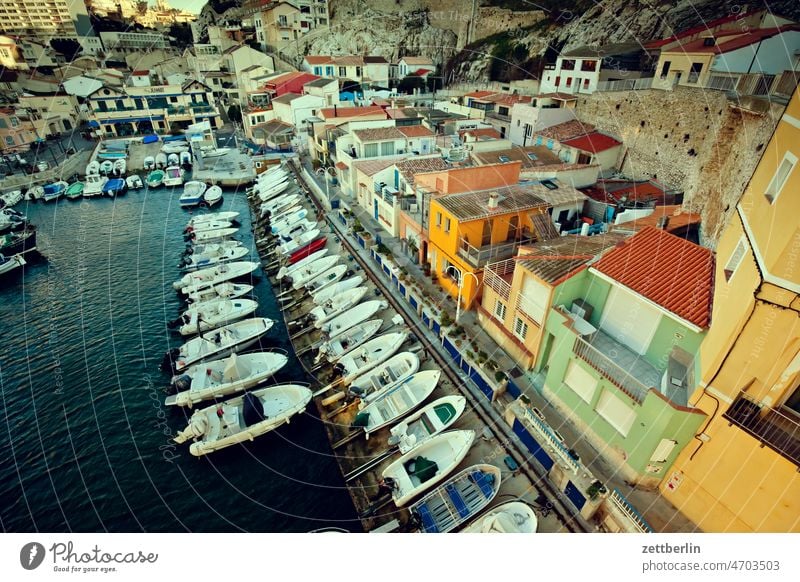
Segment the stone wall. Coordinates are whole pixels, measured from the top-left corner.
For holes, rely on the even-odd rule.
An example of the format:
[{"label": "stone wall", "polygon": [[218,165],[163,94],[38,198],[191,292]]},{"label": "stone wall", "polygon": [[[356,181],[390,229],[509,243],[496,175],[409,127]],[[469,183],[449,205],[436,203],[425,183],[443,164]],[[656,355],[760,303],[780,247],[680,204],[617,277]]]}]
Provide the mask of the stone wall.
[{"label": "stone wall", "polygon": [[654,179],[670,187],[684,191],[684,207],[701,213],[703,221],[701,235],[702,243],[714,248],[720,233],[754,170],[783,110],[782,105],[762,103],[760,113],[741,107],[727,99],[724,93],[680,87],[673,91],[652,90],[620,92],[600,92],[579,97],[577,114],[580,119],[622,139],[626,147],[621,168],[625,175],[638,179]]}]

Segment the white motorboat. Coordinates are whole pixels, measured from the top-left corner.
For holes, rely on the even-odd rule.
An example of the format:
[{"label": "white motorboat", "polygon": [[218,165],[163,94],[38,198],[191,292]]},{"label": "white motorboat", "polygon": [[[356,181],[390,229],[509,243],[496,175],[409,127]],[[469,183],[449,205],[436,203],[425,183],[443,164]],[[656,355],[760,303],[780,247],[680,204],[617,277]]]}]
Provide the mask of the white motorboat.
[{"label": "white motorboat", "polygon": [[287,217],[292,214],[304,209],[300,204],[295,204],[287,208],[283,209],[276,213],[270,213],[269,220],[273,222],[279,222]]},{"label": "white motorboat", "polygon": [[202,223],[211,222],[224,222],[231,223],[239,218],[240,213],[235,211],[220,211],[222,212],[217,212],[202,214],[192,217],[187,224],[186,230],[193,227],[198,226]]},{"label": "white motorboat", "polygon": [[251,346],[256,342],[272,328],[274,321],[266,318],[249,318],[217,329],[207,334],[193,338],[179,348],[168,351],[167,356],[174,364],[175,371],[179,372],[198,362],[224,357],[232,353],[237,353]]},{"label": "white motorboat", "polygon": [[364,281],[364,277],[360,275],[355,276],[326,287],[318,291],[312,292],[312,299],[315,304],[318,305],[324,304],[328,300],[349,290],[360,286]]},{"label": "white motorboat", "polygon": [[[276,234],[274,239],[280,242],[286,242],[298,237],[307,232],[317,228],[317,223],[309,220],[303,220],[290,226],[285,230]],[[261,240],[269,241],[269,237]]]},{"label": "white motorboat", "polygon": [[186,256],[214,253],[244,246],[242,242],[238,240],[227,240],[213,243],[200,243],[187,246],[183,256]]},{"label": "white motorboat", "polygon": [[249,275],[260,267],[259,263],[242,261],[243,262],[226,263],[187,274],[173,284],[174,289],[180,291],[185,295],[189,295],[224,282]]},{"label": "white motorboat", "polygon": [[307,386],[296,384],[285,384],[259,389],[229,400],[221,404],[208,407],[194,413],[187,428],[174,438],[175,443],[181,444],[191,439],[190,453],[195,456],[201,456],[240,443],[251,441],[256,437],[266,434],[286,423],[295,415],[303,412],[312,398],[312,392]]},{"label": "white motorboat", "polygon": [[283,217],[279,220],[272,220],[271,222],[270,229],[273,234],[277,234],[283,231],[306,218],[308,211],[304,208],[288,216]]},{"label": "white motorboat", "polygon": [[288,180],[290,176],[288,172],[284,170],[279,171],[261,173],[257,178],[254,184],[248,191],[248,193],[253,192],[263,192],[264,190],[272,185]]},{"label": "white motorboat", "polygon": [[170,165],[180,165],[180,158],[178,154],[176,153],[170,153],[167,157],[167,164]]},{"label": "white motorboat", "polygon": [[357,304],[363,299],[367,292],[367,287],[363,286],[346,292],[341,295],[331,299],[325,303],[311,309],[309,313],[314,320],[314,326],[320,329],[330,320],[342,314]]},{"label": "white motorboat", "polygon": [[536,533],[538,525],[538,519],[532,507],[522,501],[511,501],[497,506],[474,521],[466,528],[461,533]]},{"label": "white motorboat", "polygon": [[179,157],[179,164],[182,165],[192,165],[192,156],[190,152],[188,151],[183,151],[185,152],[180,152]]},{"label": "white motorboat", "polygon": [[353,327],[332,339],[321,344],[315,361],[317,363],[324,359],[331,363],[335,362],[341,357],[362,345],[371,338],[379,331],[383,324],[382,320],[377,319],[364,322]]},{"label": "white motorboat", "polygon": [[472,445],[475,437],[475,432],[471,430],[460,430],[441,433],[392,462],[382,473],[383,480],[392,483],[392,497],[397,507],[403,507],[416,497],[429,490],[451,474],[464,458]]},{"label": "white motorboat", "polygon": [[281,267],[275,276],[279,280],[289,277],[301,269],[303,269],[312,263],[327,255],[328,251],[327,247],[322,249],[311,254],[299,261],[290,265],[285,265]]},{"label": "white motorboat", "polygon": [[501,480],[501,470],[493,465],[483,463],[474,465],[459,472],[455,476],[426,495],[409,508],[411,516],[419,525],[419,533],[446,533],[451,532],[477,515],[490,504],[499,491]]},{"label": "white motorboat", "polygon": [[7,208],[12,207],[24,199],[21,190],[13,190],[0,195],[0,200],[2,200],[2,204],[0,207]]},{"label": "white motorboat", "polygon": [[178,186],[183,184],[183,179],[184,173],[183,169],[175,165],[171,165],[166,168],[163,183],[164,186]]},{"label": "white motorboat", "polygon": [[146,156],[143,162],[143,166],[145,170],[150,170],[155,169],[155,158],[152,156]]},{"label": "white motorboat", "polygon": [[255,300],[238,298],[236,299],[220,299],[191,306],[182,314],[178,321],[182,324],[179,328],[180,333],[185,336],[205,332],[229,324],[246,317],[255,312],[259,305]]},{"label": "white motorboat", "polygon": [[208,221],[203,221],[186,227],[184,233],[201,232],[212,230],[216,230],[230,228],[234,225],[230,221],[224,220],[210,220]]},{"label": "white motorboat", "polygon": [[143,181],[138,175],[134,174],[126,177],[126,182],[128,189],[139,189],[143,187]]},{"label": "white motorboat", "polygon": [[[237,261],[244,258],[251,252],[247,247],[241,246],[228,247],[220,246],[224,243],[210,243],[203,246],[209,249],[201,253],[196,252],[184,258],[182,265],[183,270],[192,270],[201,269],[221,263]],[[225,241],[228,242],[239,242],[237,241]]]},{"label": "white motorboat", "polygon": [[252,292],[255,286],[247,284],[237,284],[228,282],[204,289],[188,295],[186,299],[189,304],[198,304],[207,301],[219,298],[226,298],[231,299],[244,296]]},{"label": "white motorboat", "polygon": [[4,275],[9,273],[12,271],[25,265],[26,263],[25,259],[20,255],[15,255],[7,259],[4,255],[0,254],[0,275]]},{"label": "white motorboat", "polygon": [[270,215],[279,213],[286,209],[287,209],[302,202],[300,194],[287,194],[273,200],[261,204],[260,209],[262,218],[268,214]]},{"label": "white motorboat", "polygon": [[165,153],[161,152],[155,156],[155,162],[156,168],[165,168],[167,165],[167,156]]},{"label": "white motorboat", "polygon": [[334,337],[352,327],[373,317],[379,311],[386,309],[388,306],[388,302],[381,300],[372,300],[360,304],[332,319],[323,324],[322,331],[327,334],[329,339]]},{"label": "white motorboat", "polygon": [[398,445],[400,452],[404,454],[428,439],[442,432],[455,423],[464,411],[466,406],[466,398],[460,395],[449,395],[438,399],[422,408],[411,416],[391,428],[388,444],[393,445]]},{"label": "white motorboat", "polygon": [[100,174],[107,175],[113,172],[114,166],[113,162],[110,160],[105,160],[100,164],[99,169]]},{"label": "white motorboat", "polygon": [[189,234],[190,240],[194,243],[206,243],[219,241],[229,239],[238,233],[238,227],[229,227],[231,228],[226,228],[203,230],[196,232],[192,232]]},{"label": "white motorboat", "polygon": [[125,159],[116,159],[113,164],[113,172],[118,176],[122,176],[126,173],[127,167],[127,163]]},{"label": "white motorboat", "polygon": [[293,288],[298,289],[302,288],[305,284],[318,276],[331,267],[337,264],[340,256],[336,255],[331,256],[329,255],[321,258],[299,269],[296,269],[288,279],[290,280]]},{"label": "white motorboat", "polygon": [[291,184],[288,180],[274,185],[269,188],[270,189],[259,190],[258,193],[259,198],[262,203],[267,202],[277,197],[283,193]]},{"label": "white motorboat", "polygon": [[39,185],[38,186],[34,186],[28,189],[24,197],[28,200],[41,200],[44,196],[44,190],[43,186]]},{"label": "white motorboat", "polygon": [[217,185],[213,185],[207,189],[203,196],[203,200],[204,204],[210,208],[215,206],[221,203],[223,199],[223,192],[221,188]]},{"label": "white motorboat", "polygon": [[360,347],[341,357],[334,367],[335,372],[341,373],[341,383],[347,384],[354,379],[366,373],[387,360],[395,353],[406,340],[408,336],[408,332],[394,332],[375,337],[367,341]]},{"label": "white motorboat", "polygon": [[265,381],[286,365],[288,358],[284,352],[271,351],[269,352],[258,352],[242,355],[232,354],[225,358],[196,364],[186,369],[184,373],[173,378],[172,384],[179,392],[165,399],[165,405],[191,406],[203,400],[222,397],[251,388]]},{"label": "white motorboat", "polygon": [[[330,286],[333,285],[343,277],[348,270],[347,265],[337,265],[327,270],[313,279],[307,282],[305,286],[308,292],[311,294],[324,290]],[[321,302],[316,305],[324,305],[325,302]],[[342,291],[342,295],[347,291]]]},{"label": "white motorboat", "polygon": [[356,395],[362,400],[359,406],[362,410],[371,402],[379,398],[387,391],[397,384],[405,381],[419,370],[420,362],[419,358],[415,353],[406,351],[395,355],[369,372],[360,376],[352,381],[348,391]]},{"label": "white motorboat", "polygon": [[182,195],[180,196],[179,203],[181,207],[190,207],[197,206],[202,202],[204,194],[208,185],[201,181],[190,181],[185,183]]},{"label": "white motorboat", "polygon": [[100,174],[100,164],[97,160],[93,160],[86,166],[85,171],[85,176],[91,175]]},{"label": "white motorboat", "polygon": [[182,141],[166,142],[161,148],[161,152],[167,155],[174,154],[180,154],[181,152],[188,151],[188,145]]},{"label": "white motorboat", "polygon": [[103,189],[109,179],[109,177],[95,174],[85,176],[84,185],[83,196],[88,197],[101,196],[103,193]]},{"label": "white motorboat", "polygon": [[206,159],[215,158],[224,156],[233,151],[233,149],[224,147],[222,148],[205,147],[201,147],[200,150],[203,158]]},{"label": "white motorboat", "polygon": [[317,228],[304,232],[298,236],[292,238],[277,245],[276,251],[283,255],[289,255],[305,246],[320,237],[320,230]]}]

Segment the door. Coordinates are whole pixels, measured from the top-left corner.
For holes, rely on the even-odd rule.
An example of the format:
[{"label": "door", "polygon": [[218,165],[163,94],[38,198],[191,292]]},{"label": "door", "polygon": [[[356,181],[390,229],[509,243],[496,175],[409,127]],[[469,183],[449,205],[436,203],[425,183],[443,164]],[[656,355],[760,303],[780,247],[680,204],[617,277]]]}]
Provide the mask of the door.
[{"label": "door", "polygon": [[603,312],[600,327],[602,331],[639,354],[645,354],[661,320],[661,313],[637,295],[625,289],[618,287],[613,287],[609,293]]}]

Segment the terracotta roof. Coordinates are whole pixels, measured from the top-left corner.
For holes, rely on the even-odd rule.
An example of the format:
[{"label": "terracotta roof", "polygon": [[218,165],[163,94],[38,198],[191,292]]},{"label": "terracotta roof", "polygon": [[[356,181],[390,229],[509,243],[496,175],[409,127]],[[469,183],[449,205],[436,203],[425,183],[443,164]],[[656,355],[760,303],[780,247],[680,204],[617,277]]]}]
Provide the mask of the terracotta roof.
[{"label": "terracotta roof", "polygon": [[401,58],[398,62],[403,61],[408,65],[432,65],[433,61],[428,57],[412,56],[406,56]]},{"label": "terracotta roof", "polygon": [[675,52],[684,53],[706,53],[721,54],[733,51],[781,34],[785,32],[800,31],[800,25],[788,25],[779,28],[755,29],[744,33],[740,30],[721,30],[708,35],[719,39],[725,36],[737,35],[729,40],[721,39],[720,43],[710,46],[705,46],[705,37],[683,43],[663,51],[667,53]]},{"label": "terracotta roof", "polygon": [[386,112],[389,118],[396,119],[414,119],[420,117],[416,111],[416,110],[408,108],[387,108]]},{"label": "terracotta roof", "polygon": [[551,138],[561,142],[573,138],[587,134],[596,130],[593,125],[576,120],[572,120],[548,127],[538,131],[538,135],[541,135],[547,138]]},{"label": "terracotta roof", "polygon": [[646,48],[656,48],[682,38],[707,31],[711,31],[715,27],[744,18],[753,14],[759,11],[749,11],[743,13],[739,12],[714,20],[706,22],[673,35],[665,38],[648,42],[643,46]]},{"label": "terracotta roof", "polygon": [[424,76],[429,73],[432,72],[432,69],[420,68],[409,75],[414,76]]},{"label": "terracotta roof", "polygon": [[[547,203],[540,195],[546,188],[538,184],[526,185],[517,184],[509,186],[465,193],[445,195],[436,199],[439,204],[456,218],[463,222],[507,214],[548,207]],[[489,209],[488,202],[492,193],[498,193],[498,202],[496,209]]]},{"label": "terracotta roof", "polygon": [[604,256],[593,268],[700,328],[707,328],[710,321],[714,259],[710,250],[656,228],[647,227]]},{"label": "terracotta roof", "polygon": [[352,166],[369,177],[384,169],[393,165],[397,162],[397,158],[382,158],[382,159],[359,161],[354,161]]},{"label": "terracotta roof", "polygon": [[293,125],[274,119],[253,127],[263,131],[270,136],[275,136],[290,133],[294,130]]},{"label": "terracotta roof", "polygon": [[371,128],[351,131],[360,141],[365,142],[384,140],[404,139],[405,136],[395,127],[384,127],[380,128]]},{"label": "terracotta roof", "polygon": [[432,157],[428,158],[413,158],[396,163],[398,170],[408,184],[413,186],[415,183],[415,175],[419,173],[435,172],[448,169],[449,165],[440,157]]},{"label": "terracotta roof", "polygon": [[328,56],[316,55],[307,55],[303,58],[308,64],[313,65],[327,64],[332,62],[332,57]]},{"label": "terracotta roof", "polygon": [[361,56],[349,55],[339,56],[333,57],[333,63],[339,66],[364,66],[364,60]]},{"label": "terracotta roof", "polygon": [[679,236],[686,233],[690,227],[698,227],[701,223],[701,218],[700,214],[684,211],[681,205],[667,205],[655,207],[654,212],[650,215],[616,225],[610,225],[611,231],[638,231],[648,227],[657,227],[659,223],[662,219],[667,219],[667,222],[663,229],[671,233]]},{"label": "terracotta roof", "polygon": [[131,76],[149,76],[149,71],[143,70],[135,70],[131,72]]},{"label": "terracotta roof", "polygon": [[608,150],[617,146],[621,145],[621,142],[607,135],[596,132],[592,132],[582,136],[567,140],[562,140],[562,144],[584,151],[593,153],[597,153]]},{"label": "terracotta roof", "polygon": [[474,137],[488,137],[494,139],[502,139],[500,134],[493,126],[488,128],[480,128],[464,130],[459,131],[459,135],[463,138],[464,135],[470,135]]},{"label": "terracotta roof", "polygon": [[530,103],[533,97],[520,95],[515,95],[504,93],[497,93],[486,98],[486,100],[500,105],[506,105],[510,106],[519,103]]},{"label": "terracotta roof", "polygon": [[430,137],[435,135],[431,130],[424,126],[420,125],[410,125],[408,126],[402,126],[395,128],[400,132],[407,138],[422,137]]},{"label": "terracotta roof", "polygon": [[622,55],[642,51],[644,47],[639,43],[614,43],[601,46],[591,46],[585,45],[565,52],[560,55],[562,57],[588,58],[601,59],[609,56]]},{"label": "terracotta roof", "polygon": [[364,107],[337,107],[335,110],[333,107],[321,109],[319,113],[319,116],[325,119],[338,118],[345,118],[367,116],[379,114],[386,116],[384,110],[378,106],[366,106]]},{"label": "terracotta roof", "polygon": [[480,99],[495,94],[495,91],[481,90],[477,90],[470,93],[465,94],[464,97],[468,97]]}]

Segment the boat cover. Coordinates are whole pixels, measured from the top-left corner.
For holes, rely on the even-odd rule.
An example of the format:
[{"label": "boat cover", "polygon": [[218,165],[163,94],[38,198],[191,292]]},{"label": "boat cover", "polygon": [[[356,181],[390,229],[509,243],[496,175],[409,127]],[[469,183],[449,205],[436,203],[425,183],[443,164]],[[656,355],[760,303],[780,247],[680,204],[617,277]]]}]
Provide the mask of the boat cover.
[{"label": "boat cover", "polygon": [[147,135],[142,139],[142,143],[146,144],[153,143],[157,142],[159,138],[158,137],[157,135]]},{"label": "boat cover", "polygon": [[251,393],[249,392],[243,396],[243,415],[245,426],[250,426],[258,423],[264,420],[265,416],[261,400]]}]

